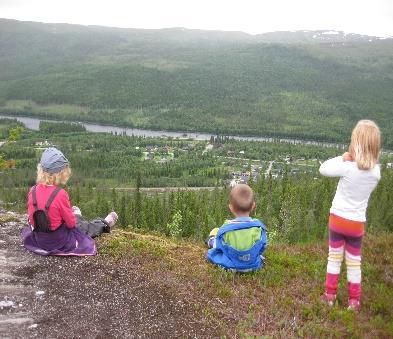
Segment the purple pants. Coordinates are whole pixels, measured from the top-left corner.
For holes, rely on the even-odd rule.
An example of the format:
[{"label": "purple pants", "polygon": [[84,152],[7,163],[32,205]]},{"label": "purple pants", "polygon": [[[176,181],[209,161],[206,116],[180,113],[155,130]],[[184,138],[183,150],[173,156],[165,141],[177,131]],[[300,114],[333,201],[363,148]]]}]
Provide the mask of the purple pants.
[{"label": "purple pants", "polygon": [[81,216],[77,216],[77,227],[71,229],[63,225],[54,231],[46,233],[44,232],[34,232],[31,226],[25,227],[21,233],[24,247],[28,250],[40,255],[46,256],[50,255],[63,256],[89,256],[94,255],[97,253],[95,241],[91,238],[101,234],[104,232],[109,232],[110,228],[106,222],[101,219],[96,219],[90,222],[84,220]]}]

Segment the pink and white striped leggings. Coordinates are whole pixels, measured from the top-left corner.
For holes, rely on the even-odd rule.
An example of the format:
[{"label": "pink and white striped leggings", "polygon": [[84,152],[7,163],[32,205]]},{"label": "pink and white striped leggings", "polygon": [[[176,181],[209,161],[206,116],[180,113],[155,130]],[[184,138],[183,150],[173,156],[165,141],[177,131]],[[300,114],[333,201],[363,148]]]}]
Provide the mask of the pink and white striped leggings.
[{"label": "pink and white striped leggings", "polygon": [[341,266],[345,253],[345,260],[347,268],[347,275],[349,299],[353,299],[360,300],[361,294],[361,245],[363,236],[357,236],[357,237],[345,235],[336,231],[333,231],[330,227],[329,232],[329,251],[327,269],[325,288],[326,293],[331,294],[336,294],[337,292],[339,278]]}]

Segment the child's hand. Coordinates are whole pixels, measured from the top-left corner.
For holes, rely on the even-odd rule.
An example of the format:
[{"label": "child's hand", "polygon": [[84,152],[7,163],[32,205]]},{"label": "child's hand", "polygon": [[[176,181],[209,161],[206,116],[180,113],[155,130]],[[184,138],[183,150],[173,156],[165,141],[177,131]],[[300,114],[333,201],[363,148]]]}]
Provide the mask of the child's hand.
[{"label": "child's hand", "polygon": [[352,156],[349,152],[345,152],[343,155],[343,157],[342,155],[344,161],[354,161],[354,160]]}]

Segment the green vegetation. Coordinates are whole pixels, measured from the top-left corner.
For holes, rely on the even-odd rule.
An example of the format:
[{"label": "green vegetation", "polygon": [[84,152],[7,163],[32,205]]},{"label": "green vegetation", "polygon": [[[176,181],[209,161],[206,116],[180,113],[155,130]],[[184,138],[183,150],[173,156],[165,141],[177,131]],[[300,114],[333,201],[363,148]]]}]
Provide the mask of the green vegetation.
[{"label": "green vegetation", "polygon": [[[261,334],[274,337],[393,337],[392,291],[393,259],[393,187],[392,154],[384,154],[382,178],[370,201],[364,251],[363,307],[359,315],[346,311],[345,279],[341,280],[338,306],[328,310],[318,301],[325,272],[327,251],[325,241],[327,219],[337,180],[319,177],[318,162],[342,153],[342,149],[268,142],[246,142],[213,136],[211,142],[173,139],[160,139],[87,133],[81,125],[74,123],[41,123],[39,132],[27,131],[14,120],[0,119],[0,198],[8,208],[25,210],[26,191],[34,183],[36,165],[44,148],[53,145],[59,147],[71,161],[73,175],[67,187],[73,203],[79,206],[87,218],[103,216],[112,208],[119,213],[119,228],[99,240],[99,251],[109,262],[130,261],[151,280],[170,287],[193,302],[197,311],[229,337],[253,337]],[[215,135],[226,134],[284,136],[325,141],[347,142],[353,125],[360,118],[374,118],[383,130],[385,148],[393,147],[391,114],[393,75],[393,44],[391,40],[369,42],[357,37],[344,43],[301,43],[312,38],[295,35],[281,37],[291,44],[279,44],[272,34],[254,38],[242,33],[209,32],[177,29],[161,30],[140,30],[29,23],[0,19],[0,114],[37,116],[72,122],[83,121],[158,129],[208,131]],[[247,180],[256,193],[257,207],[255,213],[268,227],[270,244],[266,254],[266,268],[256,273],[239,275],[213,267],[203,259],[206,249],[201,245],[209,231],[230,217],[227,207],[228,185],[233,180]],[[0,224],[13,221],[12,217],[0,218]]]},{"label": "green vegetation", "polygon": [[253,337],[263,335],[267,337],[330,337],[335,338],[350,337],[357,338],[372,337],[387,338],[393,336],[393,310],[390,302],[393,297],[391,278],[393,271],[393,234],[368,235],[365,240],[364,247],[363,304],[359,314],[346,310],[347,302],[346,279],[341,279],[337,305],[330,309],[319,302],[319,297],[323,290],[323,280],[325,275],[327,250],[325,242],[315,242],[305,245],[272,244],[266,252],[267,261],[264,270],[251,274],[236,274],[219,269],[208,263],[204,258],[206,248],[189,240],[172,240],[160,236],[120,230],[115,230],[112,234],[99,240],[99,252],[108,259],[115,262],[132,260],[135,269],[141,270],[147,278],[164,285],[168,284],[178,295],[187,296],[187,300],[192,300],[197,311],[203,314],[209,323],[213,323],[223,335],[230,337]]},{"label": "green vegetation", "polygon": [[21,132],[22,134],[22,129],[23,125],[15,120],[9,119],[0,119],[0,141],[4,140],[5,139],[9,140],[10,139],[19,139]]},{"label": "green vegetation", "polygon": [[[393,337],[392,309],[389,301],[393,298],[391,277],[393,273],[393,215],[392,210],[393,172],[386,164],[393,161],[390,154],[384,155],[382,179],[371,199],[364,248],[362,309],[358,315],[346,310],[347,293],[345,279],[341,279],[337,306],[329,310],[319,302],[326,266],[327,247],[325,242],[327,218],[336,183],[333,179],[321,178],[317,171],[319,161],[340,153],[343,149],[278,143],[238,141],[214,136],[210,142],[172,139],[158,139],[83,132],[78,130],[78,125],[63,123],[42,125],[41,131],[22,130],[17,141],[9,141],[10,131],[22,127],[13,120],[3,119],[0,123],[1,138],[0,162],[13,162],[15,169],[0,168],[0,198],[8,208],[25,210],[25,201],[28,188],[34,184],[36,166],[43,149],[51,145],[57,145],[72,162],[73,175],[67,188],[74,204],[79,206],[86,217],[104,216],[112,207],[119,213],[119,226],[114,231],[98,240],[99,251],[110,268],[123,262],[142,272],[147,281],[153,281],[192,302],[196,311],[217,328],[218,332],[229,337],[251,337],[261,335],[276,337]],[[249,183],[256,191],[257,205],[255,216],[267,223],[270,245],[265,254],[267,259],[264,270],[249,274],[236,274],[219,269],[203,260],[206,250],[202,243],[209,231],[230,217],[227,208],[228,190],[226,186],[234,170],[259,174],[254,181],[252,174]],[[148,186],[216,186],[211,189],[192,190],[148,189]],[[13,221],[12,217],[0,218],[0,224]],[[153,155],[147,161],[144,151]],[[265,175],[273,161],[272,170]],[[303,171],[292,171],[303,166]]]},{"label": "green vegetation", "polygon": [[245,34],[196,31],[176,29],[162,30],[136,30],[18,22],[9,20],[0,20],[2,54],[0,58],[0,113],[39,116],[61,120],[98,122],[125,126],[186,131],[195,130],[227,134],[284,136],[308,139],[346,142],[356,121],[361,118],[372,118],[382,126],[385,147],[393,147],[391,115],[393,76],[393,44],[391,39],[371,41],[356,39],[338,43],[289,44],[267,43],[271,38],[252,37]]},{"label": "green vegetation", "polygon": [[[189,237],[202,241],[212,228],[220,225],[230,217],[227,207],[228,187],[232,180],[247,180],[256,192],[257,204],[255,215],[269,225],[270,241],[291,243],[306,242],[325,238],[327,218],[337,180],[323,178],[318,174],[319,161],[342,153],[342,149],[277,143],[237,141],[226,138],[212,138],[211,142],[176,139],[160,139],[82,132],[53,133],[45,129],[38,132],[25,131],[17,142],[3,144],[0,149],[3,161],[13,165],[16,169],[4,171],[0,176],[0,199],[11,206],[25,208],[25,198],[28,187],[34,184],[36,167],[43,148],[54,145],[60,148],[71,161],[73,172],[68,188],[73,203],[79,206],[86,217],[104,216],[112,208],[118,212],[121,226],[178,237]],[[368,225],[368,232],[392,231],[393,217],[391,210],[393,179],[392,169],[384,168],[382,179],[370,202]],[[70,124],[60,123],[54,130],[69,130]],[[391,161],[391,156],[385,156],[384,162]],[[2,124],[14,124],[9,119]],[[167,189],[155,189],[155,187],[167,187]]]},{"label": "green vegetation", "polygon": [[55,134],[62,133],[77,132],[81,132],[86,131],[86,129],[83,125],[74,123],[54,123],[42,121],[40,123],[39,130],[44,133]]}]

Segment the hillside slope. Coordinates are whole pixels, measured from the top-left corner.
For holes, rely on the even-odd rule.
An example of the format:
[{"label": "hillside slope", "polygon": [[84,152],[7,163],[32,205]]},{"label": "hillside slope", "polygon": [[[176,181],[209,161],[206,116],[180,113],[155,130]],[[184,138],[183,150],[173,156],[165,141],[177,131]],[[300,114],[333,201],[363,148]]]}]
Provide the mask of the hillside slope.
[{"label": "hillside slope", "polygon": [[392,234],[368,235],[365,239],[363,258],[363,300],[362,309],[358,315],[347,310],[347,295],[345,273],[341,278],[337,305],[331,310],[319,302],[319,297],[322,292],[326,266],[327,246],[325,242],[297,245],[273,244],[266,251],[266,267],[255,274],[236,274],[222,270],[208,263],[204,258],[207,249],[200,244],[189,241],[175,241],[158,236],[145,235],[127,231],[118,230],[110,236],[102,239],[100,246],[101,254],[120,261],[126,258],[137,258],[142,265],[140,269],[170,287],[176,289],[179,296],[185,296],[189,300],[194,300],[196,309],[224,335],[231,337],[269,336],[276,337],[355,337],[360,338],[393,336],[393,313],[389,302],[393,297],[392,275],[393,271]]},{"label": "hillside slope", "polygon": [[[0,19],[0,113],[46,116],[61,119],[92,121],[158,129],[196,130],[221,133],[284,136],[337,141],[347,141],[350,129],[358,118],[373,118],[388,132],[393,126],[392,112],[393,64],[393,40],[320,31],[310,32],[280,32],[254,36],[239,32],[226,32],[190,30],[180,28],[156,30],[124,29],[58,24],[44,24]],[[391,136],[385,133],[385,143],[391,147],[393,141]]]},{"label": "hillside slope", "polygon": [[235,274],[221,270],[206,262],[204,258],[206,249],[201,244],[188,240],[175,241],[165,237],[117,229],[99,240],[99,255],[95,257],[75,258],[41,257],[27,252],[19,244],[19,229],[25,224],[25,216],[0,210],[0,264],[3,276],[0,292],[0,332],[14,338],[47,337],[62,338],[66,330],[69,336],[104,337],[152,336],[167,337],[249,337],[265,335],[275,337],[326,337],[387,338],[393,336],[393,312],[391,305],[393,294],[393,234],[367,235],[364,246],[363,283],[364,299],[359,315],[346,310],[346,285],[344,275],[341,281],[337,307],[328,309],[318,301],[323,285],[327,250],[325,242],[291,246],[277,244],[270,246],[266,253],[266,267],[255,274]]}]

